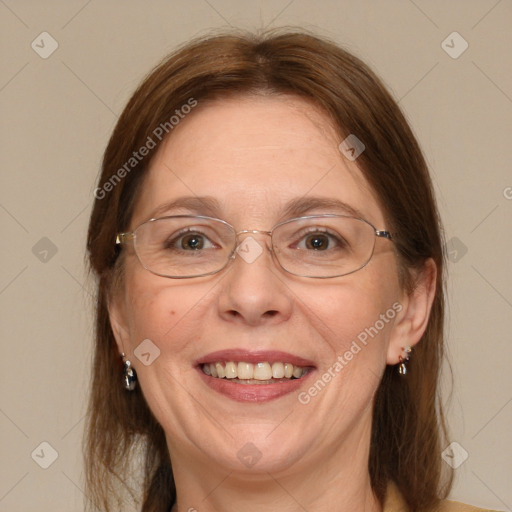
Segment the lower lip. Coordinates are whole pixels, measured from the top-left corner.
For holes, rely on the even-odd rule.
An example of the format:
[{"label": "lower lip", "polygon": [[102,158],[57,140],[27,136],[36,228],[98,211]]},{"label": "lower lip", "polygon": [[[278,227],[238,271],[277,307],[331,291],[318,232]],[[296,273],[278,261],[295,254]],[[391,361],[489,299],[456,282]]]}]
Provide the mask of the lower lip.
[{"label": "lower lip", "polygon": [[275,384],[241,384],[234,382],[229,379],[212,377],[205,374],[199,366],[198,369],[201,377],[206,384],[215,391],[227,397],[240,402],[264,402],[276,399],[298,390],[314,372],[314,370],[309,371],[306,375],[298,379],[294,379],[287,381],[276,382]]}]

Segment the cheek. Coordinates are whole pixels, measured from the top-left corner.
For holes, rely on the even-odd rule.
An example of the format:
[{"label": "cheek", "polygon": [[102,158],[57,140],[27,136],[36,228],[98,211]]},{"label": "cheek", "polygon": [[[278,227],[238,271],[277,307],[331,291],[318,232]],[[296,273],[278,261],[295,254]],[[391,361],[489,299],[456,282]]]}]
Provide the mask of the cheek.
[{"label": "cheek", "polygon": [[[177,281],[167,280],[144,271],[144,273],[135,272],[132,278],[127,282],[126,293],[129,301],[127,307],[129,316],[128,320],[130,341],[132,350],[135,350],[142,340],[149,339],[164,353],[178,354],[186,344],[185,340],[189,338],[184,331],[190,331],[189,334],[193,336],[198,323],[186,321],[196,315],[196,310],[201,309],[206,301],[208,291],[205,287],[185,285]],[[168,350],[170,338],[172,341],[172,350]]]},{"label": "cheek", "polygon": [[397,311],[398,287],[396,278],[392,276],[386,278],[370,269],[363,269],[356,274],[346,277],[336,283],[327,285],[323,282],[321,287],[313,287],[302,295],[303,310],[316,331],[329,347],[327,352],[323,346],[321,361],[325,364],[330,365],[340,356],[346,355],[349,360],[356,359],[367,364],[370,359],[375,359],[379,365],[385,360],[387,345]]},{"label": "cheek", "polygon": [[317,352],[321,364],[318,369],[318,375],[298,397],[300,404],[313,406],[319,418],[324,416],[326,424],[332,423],[336,429],[344,422],[349,422],[361,417],[363,411],[373,403],[373,396],[378,387],[382,373],[386,365],[386,359],[390,337],[397,314],[401,307],[398,300],[400,296],[394,279],[381,278],[378,272],[365,271],[363,268],[359,273],[329,286],[324,286],[322,291],[308,293],[304,305],[304,310],[309,312],[308,317],[317,335],[319,348]]}]

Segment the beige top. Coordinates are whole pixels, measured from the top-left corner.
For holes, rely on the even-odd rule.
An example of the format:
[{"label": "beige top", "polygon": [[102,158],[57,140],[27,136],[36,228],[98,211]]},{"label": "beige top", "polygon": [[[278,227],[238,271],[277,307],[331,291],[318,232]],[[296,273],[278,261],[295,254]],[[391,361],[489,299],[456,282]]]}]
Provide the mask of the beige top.
[{"label": "beige top", "polygon": [[[405,503],[400,493],[395,484],[391,484],[388,486],[386,498],[384,505],[384,512],[411,512]],[[446,500],[444,500],[440,503],[439,507],[431,512],[492,512],[491,510],[480,508],[457,502]]]}]

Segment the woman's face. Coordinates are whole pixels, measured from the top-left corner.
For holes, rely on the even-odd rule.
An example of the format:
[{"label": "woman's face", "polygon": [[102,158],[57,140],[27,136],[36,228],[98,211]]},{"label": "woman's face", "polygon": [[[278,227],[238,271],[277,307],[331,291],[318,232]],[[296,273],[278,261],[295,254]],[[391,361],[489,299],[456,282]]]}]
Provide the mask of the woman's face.
[{"label": "woman's face", "polygon": [[[364,268],[347,276],[325,279],[300,278],[283,271],[269,252],[270,237],[255,233],[246,247],[257,259],[236,256],[225,269],[214,275],[189,279],[171,279],[157,276],[142,267],[131,248],[127,248],[124,286],[111,308],[111,318],[119,347],[133,363],[148,405],[166,432],[172,460],[186,460],[207,470],[219,466],[227,471],[290,471],[317,464],[343,449],[346,456],[367,452],[371,426],[372,400],[386,364],[396,364],[404,343],[400,328],[404,295],[399,284],[392,241],[377,238],[372,259]],[[347,213],[338,207],[321,205],[323,200],[337,201],[357,211],[378,229],[387,229],[383,212],[355,162],[348,161],[338,149],[339,141],[325,115],[303,99],[290,96],[259,96],[224,99],[199,106],[176,126],[154,159],[140,194],[131,223],[132,230],[151,217],[173,215],[206,215],[221,218],[239,230],[271,230],[278,222],[302,215]],[[279,375],[281,363],[294,363],[311,371],[299,379],[262,384],[248,384],[206,375],[200,362],[229,362],[268,363]],[[162,206],[186,197],[192,199],[186,207],[170,208]],[[285,211],[292,201],[298,209],[293,214]],[[217,205],[214,211],[203,209],[213,202]]]}]

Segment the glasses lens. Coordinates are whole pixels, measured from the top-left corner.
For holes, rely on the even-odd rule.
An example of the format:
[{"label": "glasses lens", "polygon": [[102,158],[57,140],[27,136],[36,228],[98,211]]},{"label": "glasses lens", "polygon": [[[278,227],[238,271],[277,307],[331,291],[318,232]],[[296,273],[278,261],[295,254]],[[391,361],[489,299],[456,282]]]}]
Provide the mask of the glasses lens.
[{"label": "glasses lens", "polygon": [[311,277],[334,277],[348,274],[362,268],[371,258],[375,242],[375,232],[373,227],[365,221],[355,218],[339,216],[318,216],[291,220],[280,225],[273,232],[274,251],[283,269],[295,275]]},{"label": "glasses lens", "polygon": [[177,278],[201,276],[219,271],[227,264],[235,243],[235,234],[232,227],[222,221],[206,217],[186,216],[173,216],[149,221],[137,228],[135,242],[135,250],[140,261],[145,268],[158,275]]}]

